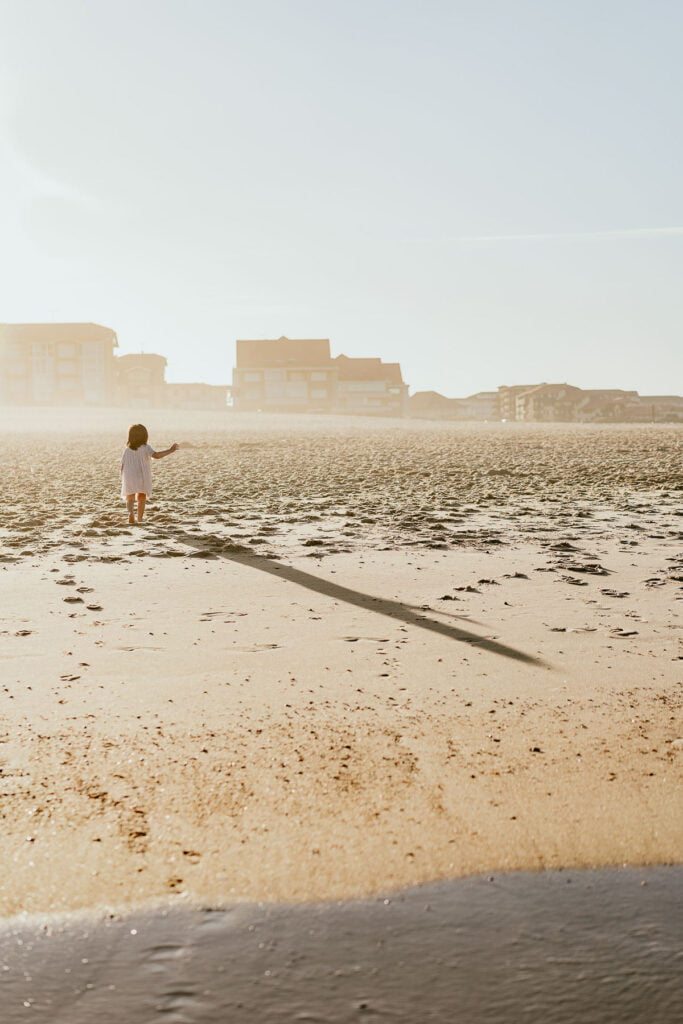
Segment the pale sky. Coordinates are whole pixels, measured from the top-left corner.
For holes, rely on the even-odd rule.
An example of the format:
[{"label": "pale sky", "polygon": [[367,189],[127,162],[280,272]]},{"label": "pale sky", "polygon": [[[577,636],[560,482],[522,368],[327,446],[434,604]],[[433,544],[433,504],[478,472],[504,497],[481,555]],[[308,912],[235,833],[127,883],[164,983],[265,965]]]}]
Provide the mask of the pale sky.
[{"label": "pale sky", "polygon": [[681,114],[683,4],[675,0],[96,0],[0,0],[0,321],[95,321],[116,329],[122,352],[145,350],[168,356],[168,379],[229,383],[236,337],[330,337],[334,353],[399,360],[411,390],[434,389],[455,397],[505,384],[564,380],[580,386],[637,388],[643,393],[683,393],[683,215]]}]

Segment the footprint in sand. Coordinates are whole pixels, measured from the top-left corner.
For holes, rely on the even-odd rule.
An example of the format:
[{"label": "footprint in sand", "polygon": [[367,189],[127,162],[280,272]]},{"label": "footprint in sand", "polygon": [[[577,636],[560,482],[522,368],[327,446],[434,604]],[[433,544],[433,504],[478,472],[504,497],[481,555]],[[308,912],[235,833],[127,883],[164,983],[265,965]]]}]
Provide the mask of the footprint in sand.
[{"label": "footprint in sand", "polygon": [[587,582],[568,575],[563,575],[559,578],[561,582],[565,582],[571,585],[580,586],[587,586]]},{"label": "footprint in sand", "polygon": [[609,570],[606,569],[598,563],[566,563],[558,566],[559,568],[564,569],[570,572],[578,572],[604,576],[609,574]]}]

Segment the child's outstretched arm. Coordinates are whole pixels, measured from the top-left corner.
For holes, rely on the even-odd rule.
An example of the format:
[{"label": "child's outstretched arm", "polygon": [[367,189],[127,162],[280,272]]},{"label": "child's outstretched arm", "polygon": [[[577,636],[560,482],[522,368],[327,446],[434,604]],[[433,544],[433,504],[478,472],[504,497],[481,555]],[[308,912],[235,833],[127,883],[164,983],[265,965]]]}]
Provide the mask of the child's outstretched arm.
[{"label": "child's outstretched arm", "polygon": [[177,451],[178,446],[175,442],[173,445],[164,451],[154,452],[152,456],[155,459],[160,459],[173,453]]}]

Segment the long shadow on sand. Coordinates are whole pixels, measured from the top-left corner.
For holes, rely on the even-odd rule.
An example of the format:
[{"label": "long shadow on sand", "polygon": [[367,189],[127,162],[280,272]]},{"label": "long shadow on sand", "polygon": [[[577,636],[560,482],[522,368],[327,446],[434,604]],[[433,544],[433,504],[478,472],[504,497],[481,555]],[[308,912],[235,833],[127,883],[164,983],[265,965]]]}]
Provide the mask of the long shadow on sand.
[{"label": "long shadow on sand", "polygon": [[236,545],[226,549],[224,541],[208,536],[201,537],[183,532],[179,532],[174,535],[177,540],[209,555],[237,563],[288,581],[320,594],[346,603],[440,635],[448,639],[476,646],[491,653],[537,667],[550,667],[543,660],[509,646],[428,617],[413,610],[410,606],[398,601],[381,598],[351,589],[270,558],[258,555],[249,550]]}]

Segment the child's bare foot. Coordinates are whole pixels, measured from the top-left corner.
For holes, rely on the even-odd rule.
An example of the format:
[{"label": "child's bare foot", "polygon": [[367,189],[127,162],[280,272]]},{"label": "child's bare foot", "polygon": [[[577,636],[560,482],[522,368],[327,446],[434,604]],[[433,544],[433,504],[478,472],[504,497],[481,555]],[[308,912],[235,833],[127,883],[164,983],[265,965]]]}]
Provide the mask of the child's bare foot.
[{"label": "child's bare foot", "polygon": [[135,525],[136,523],[135,517],[131,515],[128,519],[128,523],[131,525]]}]

